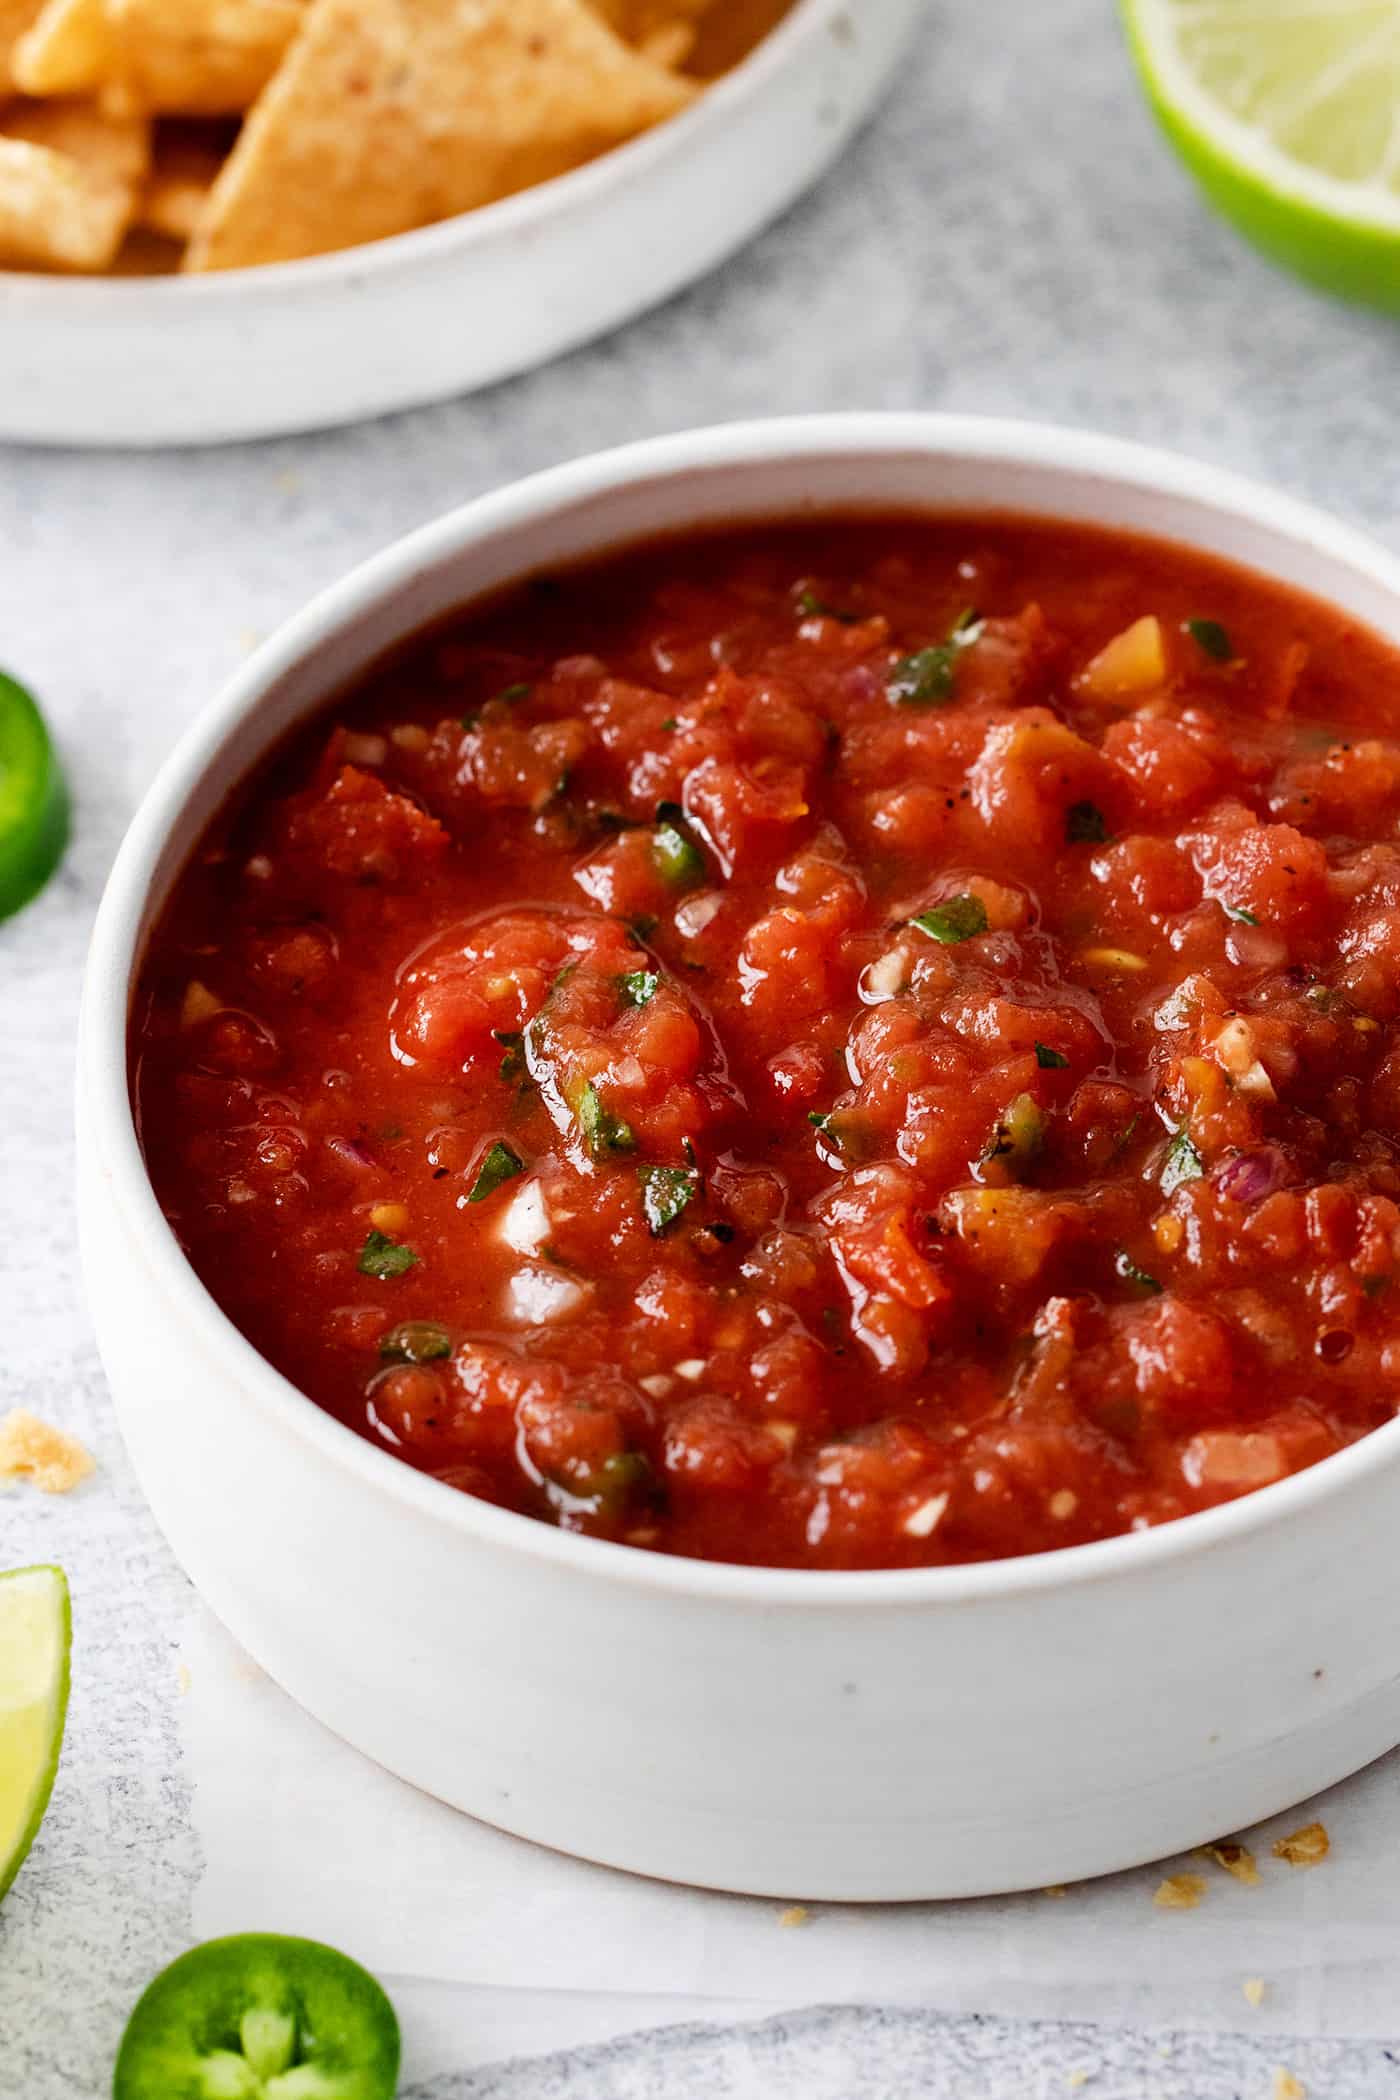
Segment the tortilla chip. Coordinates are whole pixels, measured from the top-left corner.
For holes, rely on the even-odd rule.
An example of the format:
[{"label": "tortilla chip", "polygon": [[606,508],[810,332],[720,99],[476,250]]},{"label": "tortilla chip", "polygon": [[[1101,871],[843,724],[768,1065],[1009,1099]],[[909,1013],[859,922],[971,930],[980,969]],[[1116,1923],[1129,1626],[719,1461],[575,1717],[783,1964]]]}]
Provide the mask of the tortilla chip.
[{"label": "tortilla chip", "polygon": [[38,15],[42,0],[0,0],[0,97],[8,92],[12,85],[10,66],[11,55],[18,40],[31,26]]},{"label": "tortilla chip", "polygon": [[662,32],[679,26],[692,28],[719,0],[587,0],[590,9],[628,42],[640,45]]},{"label": "tortilla chip", "polygon": [[672,20],[653,29],[637,40],[637,49],[652,63],[674,70],[682,66],[694,50],[696,42],[696,31],[694,25],[678,20]]},{"label": "tortilla chip", "polygon": [[16,44],[10,64],[15,82],[27,95],[81,94],[98,90],[110,77],[114,54],[103,0],[47,0],[30,30]]},{"label": "tortilla chip", "polygon": [[315,0],[277,76],[256,105],[214,189],[186,261],[190,270],[219,270],[292,259],[384,238],[482,206],[570,169],[681,110],[696,90],[630,50],[578,0]]},{"label": "tortilla chip", "polygon": [[0,267],[44,268],[74,271],[101,271],[111,264],[134,212],[135,193],[131,185],[60,152],[22,140],[0,137]]},{"label": "tortilla chip", "polygon": [[162,141],[157,147],[154,170],[138,209],[138,226],[182,243],[189,241],[205,208],[225,155],[212,145],[190,140]]},{"label": "tortilla chip", "polygon": [[114,66],[123,91],[133,106],[154,111],[209,115],[238,113],[248,109],[274,74],[304,17],[306,0],[106,0],[115,52]]},{"label": "tortilla chip", "polygon": [[113,117],[91,99],[57,99],[16,103],[0,112],[0,135],[50,148],[129,186],[134,192],[146,179],[151,163],[151,126],[140,116]]}]

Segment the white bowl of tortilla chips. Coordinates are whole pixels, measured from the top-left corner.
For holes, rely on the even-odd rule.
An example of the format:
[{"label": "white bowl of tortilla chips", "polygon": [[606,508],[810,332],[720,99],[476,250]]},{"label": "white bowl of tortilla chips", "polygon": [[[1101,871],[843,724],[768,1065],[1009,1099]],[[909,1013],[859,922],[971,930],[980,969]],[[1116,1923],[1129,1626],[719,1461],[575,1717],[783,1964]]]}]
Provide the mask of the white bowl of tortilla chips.
[{"label": "white bowl of tortilla chips", "polygon": [[792,201],[838,153],[886,81],[923,0],[0,0],[0,437],[65,444],[158,444],[234,440],[327,426],[464,392],[529,367],[619,324],[716,264]]}]

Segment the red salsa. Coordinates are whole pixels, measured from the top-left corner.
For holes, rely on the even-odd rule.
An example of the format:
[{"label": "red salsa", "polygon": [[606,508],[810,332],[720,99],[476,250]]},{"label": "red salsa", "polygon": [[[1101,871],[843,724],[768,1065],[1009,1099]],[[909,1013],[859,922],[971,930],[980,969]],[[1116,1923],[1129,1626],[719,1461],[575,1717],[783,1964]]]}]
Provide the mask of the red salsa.
[{"label": "red salsa", "polygon": [[183,873],[147,954],[132,1025],[133,1082],[153,1185],[199,1276],[263,1355],[341,1422],[454,1487],[560,1526],[678,1555],[806,1567],[912,1566],[1022,1554],[1155,1525],[1305,1469],[1395,1414],[1400,1385],[1400,655],[1338,612],[1182,547],[1017,519],[872,517],[652,544],[475,609],[384,663],[238,789]]}]

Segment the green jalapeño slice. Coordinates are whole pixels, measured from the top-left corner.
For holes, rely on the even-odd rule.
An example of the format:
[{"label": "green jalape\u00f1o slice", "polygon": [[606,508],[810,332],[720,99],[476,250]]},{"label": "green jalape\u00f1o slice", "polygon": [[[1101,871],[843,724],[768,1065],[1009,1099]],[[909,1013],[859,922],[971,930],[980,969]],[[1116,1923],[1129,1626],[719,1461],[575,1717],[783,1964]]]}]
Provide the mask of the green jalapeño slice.
[{"label": "green jalape\u00f1o slice", "polygon": [[43,718],[31,695],[16,681],[0,671],[0,921],[18,911],[43,888],[60,861],[68,836],[69,805],[66,785]]},{"label": "green jalape\u00f1o slice", "polygon": [[155,1978],[137,2003],[123,2037],[114,2073],[113,2100],[394,2100],[400,2061],[400,2031],[392,2005],[376,1980],[345,1955],[314,1941],[274,1935],[250,1934],[212,1940],[181,1956]]}]

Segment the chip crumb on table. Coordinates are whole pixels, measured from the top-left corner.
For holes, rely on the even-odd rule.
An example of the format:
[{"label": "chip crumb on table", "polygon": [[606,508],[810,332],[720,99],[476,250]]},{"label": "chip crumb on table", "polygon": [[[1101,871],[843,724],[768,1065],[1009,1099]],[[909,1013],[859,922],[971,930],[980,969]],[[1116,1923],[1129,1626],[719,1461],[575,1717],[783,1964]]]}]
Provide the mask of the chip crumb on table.
[{"label": "chip crumb on table", "polygon": [[1206,1877],[1196,1873],[1184,1872],[1164,1878],[1153,1897],[1154,1906],[1165,1909],[1194,1909],[1199,1905],[1207,1889]]},{"label": "chip crumb on table", "polygon": [[79,1441],[24,1409],[13,1409],[0,1420],[0,1485],[20,1478],[47,1494],[66,1494],[95,1470],[95,1461]]},{"label": "chip crumb on table", "polygon": [[1265,1979],[1258,1977],[1250,1977],[1243,1980],[1241,1987],[1242,1994],[1247,2002],[1252,2008],[1257,2009],[1263,2004],[1267,1990]]},{"label": "chip crumb on table", "polygon": [[1210,1859],[1233,1878],[1247,1886],[1259,1885],[1262,1879],[1253,1854],[1248,1847],[1234,1840],[1222,1840],[1200,1848],[1202,1856]]},{"label": "chip crumb on table", "polygon": [[1307,2088],[1287,2067],[1277,2066],[1274,2071],[1271,2100],[1307,2100]]},{"label": "chip crumb on table", "polygon": [[810,1913],[806,1906],[794,1905],[786,1908],[780,1913],[779,1924],[786,1928],[799,1928],[807,1925],[810,1921]]},{"label": "chip crumb on table", "polygon": [[1307,1868],[1318,1864],[1328,1856],[1331,1848],[1329,1834],[1321,1821],[1315,1821],[1274,1841],[1272,1848],[1273,1855],[1294,1867]]}]

